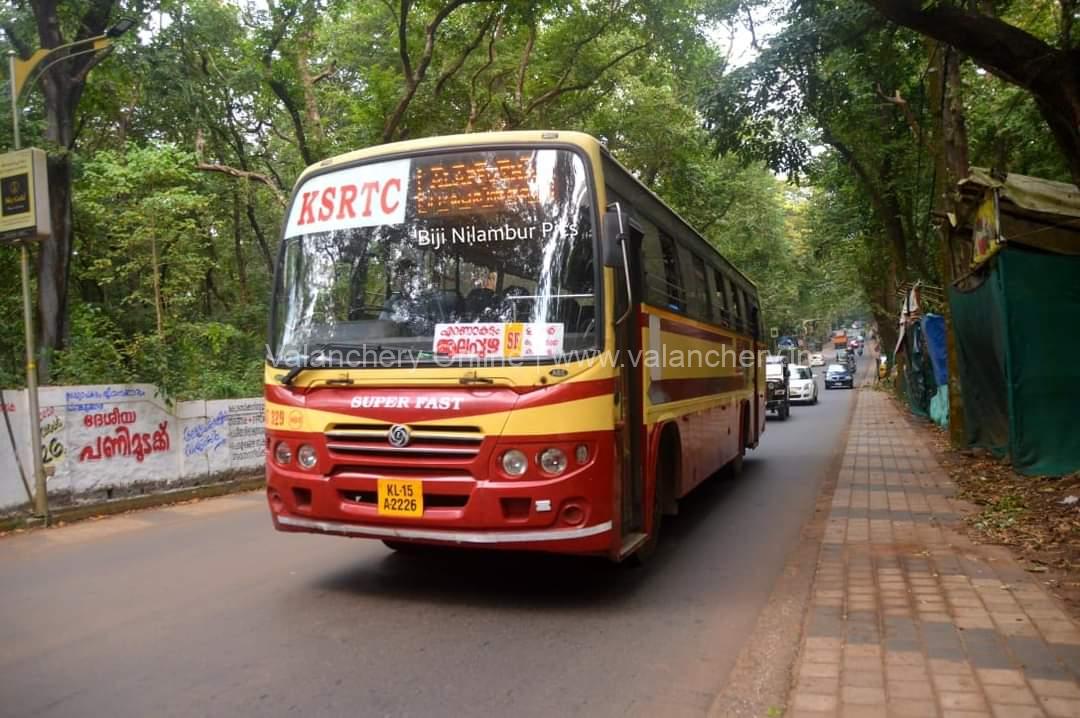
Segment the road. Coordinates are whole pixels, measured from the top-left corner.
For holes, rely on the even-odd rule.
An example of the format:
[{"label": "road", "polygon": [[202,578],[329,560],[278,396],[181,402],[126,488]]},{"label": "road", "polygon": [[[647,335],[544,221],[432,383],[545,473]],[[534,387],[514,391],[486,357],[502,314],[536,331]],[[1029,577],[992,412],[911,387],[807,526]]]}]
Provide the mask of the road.
[{"label": "road", "polygon": [[631,569],[594,561],[542,556],[445,552],[429,558],[394,554],[378,542],[274,533],[261,494],[240,495],[0,538],[0,716],[167,716],[218,715],[399,716],[704,715],[722,686],[814,508],[817,493],[847,427],[853,391],[822,391],[819,406],[794,408],[788,422],[770,420],[761,448],[750,454],[741,478],[714,477],[682,503],[679,516],[665,522],[661,549],[644,569]]}]

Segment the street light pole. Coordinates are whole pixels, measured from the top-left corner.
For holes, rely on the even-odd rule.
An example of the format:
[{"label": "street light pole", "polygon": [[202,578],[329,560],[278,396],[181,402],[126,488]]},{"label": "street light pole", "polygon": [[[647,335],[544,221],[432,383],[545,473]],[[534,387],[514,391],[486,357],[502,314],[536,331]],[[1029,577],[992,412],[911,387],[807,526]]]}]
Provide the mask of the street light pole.
[{"label": "street light pole", "polygon": [[11,104],[13,135],[13,149],[17,150],[21,148],[20,132],[19,127],[19,115],[17,99],[18,91],[16,77],[16,55],[13,49],[8,51]]},{"label": "street light pole", "polygon": [[[34,323],[32,307],[30,276],[30,239],[24,239],[20,244],[20,259],[26,357],[26,381],[28,396],[28,420],[31,436],[31,455],[34,478],[34,513],[48,523],[48,506],[45,474],[43,465]],[[19,88],[16,78],[16,57],[14,51],[9,51],[9,69],[13,134],[13,149],[22,149],[19,126],[18,93]]]},{"label": "street light pole", "polygon": [[[31,439],[31,449],[35,488],[34,495],[34,513],[47,524],[49,519],[46,480],[43,463],[33,309],[30,280],[30,238],[20,242],[22,292],[26,354],[26,378]],[[112,40],[138,24],[134,20],[123,18],[100,35],[65,44],[49,49],[39,49],[26,60],[20,60],[12,50],[8,54],[10,99],[11,103],[14,150],[21,150],[19,97],[32,72],[45,60],[64,50],[90,43],[91,47],[55,59],[45,67],[35,80],[39,78],[56,63],[74,56],[107,49],[111,46]]]}]

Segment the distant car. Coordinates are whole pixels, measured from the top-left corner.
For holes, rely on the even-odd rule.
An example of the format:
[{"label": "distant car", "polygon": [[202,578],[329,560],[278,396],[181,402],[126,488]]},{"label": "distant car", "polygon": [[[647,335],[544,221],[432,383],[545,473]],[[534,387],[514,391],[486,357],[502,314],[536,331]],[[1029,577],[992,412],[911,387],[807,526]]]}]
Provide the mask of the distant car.
[{"label": "distant car", "polygon": [[854,388],[854,377],[853,373],[847,366],[840,364],[832,364],[827,367],[825,375],[825,388],[830,389],[837,387],[841,387]]},{"label": "distant car", "polygon": [[810,367],[821,366],[825,366],[826,362],[823,353],[813,353],[810,357]]},{"label": "distant car", "polygon": [[797,343],[795,339],[791,337],[786,336],[779,338],[777,345],[778,349],[783,351],[797,349]]},{"label": "distant car", "polygon": [[789,399],[791,403],[802,402],[816,404],[818,400],[817,384],[810,367],[799,365],[791,365],[789,369]]}]

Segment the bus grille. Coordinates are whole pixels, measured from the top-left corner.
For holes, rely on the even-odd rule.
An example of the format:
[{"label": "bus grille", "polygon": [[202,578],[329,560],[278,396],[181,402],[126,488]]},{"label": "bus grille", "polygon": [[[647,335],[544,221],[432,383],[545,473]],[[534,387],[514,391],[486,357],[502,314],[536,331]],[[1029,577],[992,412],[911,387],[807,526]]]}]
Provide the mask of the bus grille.
[{"label": "bus grille", "polygon": [[347,459],[360,463],[374,463],[388,465],[403,463],[434,463],[442,465],[468,464],[476,458],[480,452],[485,437],[478,427],[421,425],[409,426],[410,440],[406,446],[400,447],[391,446],[388,437],[391,424],[339,424],[330,426],[325,433],[328,451],[336,458]]}]

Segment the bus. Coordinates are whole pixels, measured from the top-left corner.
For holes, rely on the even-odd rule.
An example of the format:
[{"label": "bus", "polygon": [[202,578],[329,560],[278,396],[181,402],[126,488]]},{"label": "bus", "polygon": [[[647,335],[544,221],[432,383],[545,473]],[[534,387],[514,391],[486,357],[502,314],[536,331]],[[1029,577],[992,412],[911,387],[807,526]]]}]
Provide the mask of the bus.
[{"label": "bus", "polygon": [[320,162],[302,173],[290,198],[275,271],[265,372],[268,501],[275,529],[380,539],[397,551],[432,544],[598,555],[618,561],[648,556],[657,542],[661,521],[701,482],[724,467],[739,471],[746,451],[757,446],[765,426],[762,322],[756,286],[588,135],[571,131],[483,133],[412,140],[365,149]]}]

